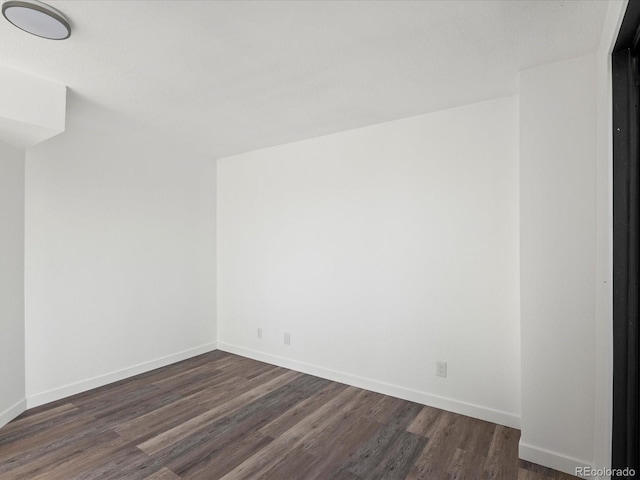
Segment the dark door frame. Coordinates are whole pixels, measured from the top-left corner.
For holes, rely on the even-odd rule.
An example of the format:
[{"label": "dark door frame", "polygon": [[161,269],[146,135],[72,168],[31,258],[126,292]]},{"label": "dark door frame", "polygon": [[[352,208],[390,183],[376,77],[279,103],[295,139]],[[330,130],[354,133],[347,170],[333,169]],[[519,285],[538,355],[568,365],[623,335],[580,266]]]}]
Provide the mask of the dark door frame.
[{"label": "dark door frame", "polygon": [[[628,5],[612,55],[613,117],[613,411],[612,434],[612,469],[630,468],[635,470],[635,479],[640,478],[639,452],[640,448],[639,435],[639,382],[638,287],[638,222],[639,218],[638,201],[639,180],[638,162],[640,148],[640,1],[630,1]],[[611,478],[631,478],[614,475]]]}]

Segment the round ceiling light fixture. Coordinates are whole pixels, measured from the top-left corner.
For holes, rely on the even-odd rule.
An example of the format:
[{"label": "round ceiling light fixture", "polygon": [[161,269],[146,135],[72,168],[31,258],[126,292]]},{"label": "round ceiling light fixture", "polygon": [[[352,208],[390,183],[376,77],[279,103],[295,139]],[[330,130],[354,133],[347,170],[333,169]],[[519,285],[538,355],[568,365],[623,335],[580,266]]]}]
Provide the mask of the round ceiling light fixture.
[{"label": "round ceiling light fixture", "polygon": [[50,6],[36,0],[10,0],[3,3],[2,8],[2,13],[9,22],[18,28],[34,35],[44,38],[56,40],[62,40],[67,38],[71,35],[71,30],[69,22],[62,13]]}]

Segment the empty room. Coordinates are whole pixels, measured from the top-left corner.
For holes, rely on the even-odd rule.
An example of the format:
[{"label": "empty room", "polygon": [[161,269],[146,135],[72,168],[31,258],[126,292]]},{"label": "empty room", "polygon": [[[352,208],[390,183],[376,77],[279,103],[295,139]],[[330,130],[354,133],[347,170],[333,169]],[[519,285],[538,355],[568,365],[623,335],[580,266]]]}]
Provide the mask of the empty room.
[{"label": "empty room", "polygon": [[377,1],[5,0],[0,21],[0,480],[240,480],[506,479],[535,480],[638,478],[638,428],[637,227],[640,81],[635,78],[640,58],[640,2],[621,0],[399,0]]}]

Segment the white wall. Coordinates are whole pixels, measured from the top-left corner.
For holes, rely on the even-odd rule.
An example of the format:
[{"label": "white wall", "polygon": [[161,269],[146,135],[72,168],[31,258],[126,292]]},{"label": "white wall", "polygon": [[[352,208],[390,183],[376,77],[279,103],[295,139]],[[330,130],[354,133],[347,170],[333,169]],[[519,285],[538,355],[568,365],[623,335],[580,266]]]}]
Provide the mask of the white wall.
[{"label": "white wall", "polygon": [[144,139],[125,139],[76,127],[53,139],[28,150],[26,157],[26,388],[29,407],[37,405],[212,349],[215,345],[215,162]]},{"label": "white wall", "polygon": [[596,112],[596,58],[594,54],[525,71],[520,73],[520,174],[522,381],[522,431],[520,454],[522,458],[573,473],[575,466],[592,464],[594,452],[596,333],[595,329],[597,205],[596,156],[597,121]]},{"label": "white wall", "polygon": [[64,131],[66,114],[66,86],[11,69],[0,65],[0,141],[22,149],[29,147],[52,137]]},{"label": "white wall", "polygon": [[0,427],[24,411],[25,405],[25,384],[24,380],[25,368],[24,339],[24,190],[25,180],[24,151],[0,142]]},{"label": "white wall", "polygon": [[[218,160],[218,294],[219,348],[516,427],[520,416],[518,243],[518,114],[516,98],[504,98],[244,154]],[[435,360],[448,361],[448,379],[435,377]],[[283,332],[291,332],[291,346],[283,345]],[[255,329],[262,327],[264,338],[258,340]]]}]

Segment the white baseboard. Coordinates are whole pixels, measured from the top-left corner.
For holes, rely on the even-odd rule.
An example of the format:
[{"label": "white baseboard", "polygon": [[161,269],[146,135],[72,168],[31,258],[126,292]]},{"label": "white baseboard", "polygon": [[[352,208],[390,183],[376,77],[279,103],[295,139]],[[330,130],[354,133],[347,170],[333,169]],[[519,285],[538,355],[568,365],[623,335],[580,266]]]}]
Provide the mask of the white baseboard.
[{"label": "white baseboard", "polygon": [[0,412],[0,427],[4,426],[24,412],[27,404],[26,399],[21,400],[2,412]]},{"label": "white baseboard", "polygon": [[218,349],[215,341],[207,344],[146,362],[95,377],[70,384],[47,391],[28,396],[26,400],[27,408],[32,408],[76,394],[95,388],[99,387],[165,366],[205,353]]},{"label": "white baseboard", "polygon": [[426,405],[517,429],[520,429],[520,417],[513,414],[419,391],[359,376],[269,354],[222,342],[218,342],[218,349],[224,351],[293,370],[380,393]]},{"label": "white baseboard", "polygon": [[589,467],[594,467],[591,463],[542,448],[529,445],[520,441],[519,448],[519,457],[524,460],[548,467],[572,475],[576,476],[576,468],[580,467],[584,468]]}]

